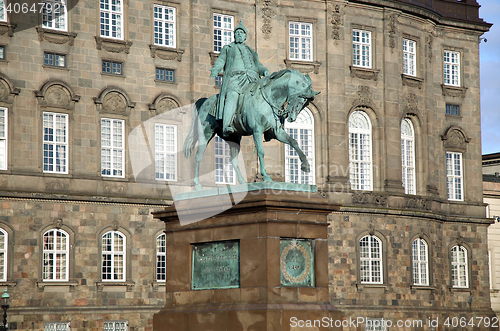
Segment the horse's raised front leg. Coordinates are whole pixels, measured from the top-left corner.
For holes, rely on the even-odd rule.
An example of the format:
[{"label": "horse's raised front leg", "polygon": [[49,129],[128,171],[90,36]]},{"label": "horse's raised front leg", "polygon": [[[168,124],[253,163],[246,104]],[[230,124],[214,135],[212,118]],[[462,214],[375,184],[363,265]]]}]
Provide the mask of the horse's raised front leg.
[{"label": "horse's raised front leg", "polygon": [[310,166],[307,160],[306,156],[300,148],[296,140],[289,135],[285,130],[281,129],[276,131],[276,138],[281,142],[290,145],[298,154],[301,161],[301,170],[305,172],[310,172]]},{"label": "horse's raised front leg", "polygon": [[254,132],[253,135],[254,142],[257,152],[258,158],[259,156],[260,170],[262,175],[265,182],[271,182],[273,181],[271,177],[270,177],[265,168],[264,159],[264,153],[262,141],[262,132]]},{"label": "horse's raised front leg", "polygon": [[240,141],[236,142],[227,142],[230,146],[230,160],[234,170],[235,170],[239,184],[243,184],[247,182],[246,181],[242,175],[238,165],[238,156],[240,149]]},{"label": "horse's raised front leg", "polygon": [[200,130],[197,132],[202,132],[204,133],[199,135],[198,148],[195,157],[195,169],[194,178],[195,190],[202,190],[202,187],[199,180],[199,170],[201,162],[203,158],[203,155],[209,142],[213,137],[213,132],[210,136],[210,133],[201,131],[203,130],[202,126],[200,124]]}]

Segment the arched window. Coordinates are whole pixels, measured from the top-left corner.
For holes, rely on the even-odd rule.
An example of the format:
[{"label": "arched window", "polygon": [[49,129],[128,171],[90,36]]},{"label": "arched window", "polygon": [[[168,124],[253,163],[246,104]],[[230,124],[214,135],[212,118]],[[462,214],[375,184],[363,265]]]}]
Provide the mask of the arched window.
[{"label": "arched window", "polygon": [[349,118],[349,164],[351,189],[356,190],[364,190],[371,191],[373,188],[372,173],[372,162],[371,123],[367,115],[361,111],[354,111]]},{"label": "arched window", "polygon": [[402,182],[405,189],[405,194],[416,194],[415,179],[415,163],[414,132],[412,123],[409,119],[405,118],[401,123],[401,145],[402,167]]},{"label": "arched window", "polygon": [[163,233],[156,237],[156,281],[159,282],[165,282],[166,280],[166,234]]},{"label": "arched window", "polygon": [[451,275],[452,287],[457,288],[468,288],[468,256],[467,249],[463,246],[456,245],[451,248]]},{"label": "arched window", "polygon": [[126,239],[125,235],[118,231],[108,231],[102,237],[102,281],[125,281],[126,270],[125,257],[126,253],[125,249]]},{"label": "arched window", "polygon": [[8,234],[5,230],[0,228],[0,281],[7,281],[7,263],[8,259],[7,255],[8,245]]},{"label": "arched window", "polygon": [[360,261],[360,279],[361,283],[383,284],[383,266],[382,247],[382,243],[380,239],[373,235],[366,235],[360,239],[359,243]]},{"label": "arched window", "polygon": [[299,146],[306,156],[310,166],[311,171],[308,173],[301,171],[301,162],[297,153],[290,145],[285,144],[285,181],[291,183],[315,185],[315,166],[314,143],[314,119],[309,109],[304,108],[297,117],[296,121],[291,123],[287,121],[285,123],[285,130],[291,137],[297,141]]},{"label": "arched window", "polygon": [[43,266],[42,275],[43,281],[68,281],[69,259],[68,260],[69,248],[69,235],[65,231],[58,229],[51,229],[44,233],[43,238]]},{"label": "arched window", "polygon": [[428,255],[428,247],[427,243],[424,239],[418,238],[413,241],[412,246],[412,252],[413,274],[413,284],[421,286],[429,286],[429,278]]}]

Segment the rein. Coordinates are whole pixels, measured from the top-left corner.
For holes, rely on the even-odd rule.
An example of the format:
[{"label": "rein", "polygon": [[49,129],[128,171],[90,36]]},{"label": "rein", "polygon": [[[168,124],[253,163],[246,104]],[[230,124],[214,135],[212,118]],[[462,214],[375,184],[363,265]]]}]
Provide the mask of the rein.
[{"label": "rein", "polygon": [[280,107],[278,107],[272,104],[268,99],[264,93],[262,87],[260,90],[261,94],[264,99],[271,107],[273,111],[273,112],[278,118],[283,116],[286,112],[286,110],[283,106],[284,104]]}]

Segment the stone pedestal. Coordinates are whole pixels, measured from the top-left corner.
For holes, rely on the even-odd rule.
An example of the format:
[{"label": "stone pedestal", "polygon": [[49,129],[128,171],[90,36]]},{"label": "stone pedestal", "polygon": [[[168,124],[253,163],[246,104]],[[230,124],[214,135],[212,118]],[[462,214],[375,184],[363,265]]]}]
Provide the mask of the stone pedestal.
[{"label": "stone pedestal", "polygon": [[[290,191],[274,192],[268,189],[249,192],[238,204],[225,206],[223,213],[182,226],[179,221],[178,214],[193,215],[193,220],[208,209],[227,204],[231,200],[223,196],[214,196],[176,201],[175,205],[153,214],[166,223],[167,255],[166,306],[153,317],[154,331],[229,330],[233,331],[254,330],[262,331],[305,330],[334,330],[334,320],[342,320],[342,314],[329,303],[328,268],[327,215],[339,208],[316,194]],[[239,286],[235,288],[195,290],[192,286],[193,247],[200,243],[220,242],[239,241]],[[313,286],[297,287],[282,285],[283,262],[283,244],[280,252],[280,242],[289,242],[294,239],[306,239],[314,258],[310,271],[313,275]],[[313,327],[305,327],[308,320]]]}]

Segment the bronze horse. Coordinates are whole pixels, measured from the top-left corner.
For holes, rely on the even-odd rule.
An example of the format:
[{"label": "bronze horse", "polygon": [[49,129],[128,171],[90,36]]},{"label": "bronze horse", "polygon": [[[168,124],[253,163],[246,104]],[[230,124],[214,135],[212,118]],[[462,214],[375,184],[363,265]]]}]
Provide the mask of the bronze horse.
[{"label": "bronze horse", "polygon": [[[297,141],[289,136],[283,126],[285,119],[291,122],[295,121],[300,111],[320,92],[315,92],[312,88],[312,81],[309,75],[304,75],[293,69],[285,69],[263,78],[255,84],[248,87],[240,96],[239,105],[233,120],[233,125],[235,129],[235,133],[224,139],[230,143],[230,159],[240,184],[246,182],[241,173],[238,166],[238,155],[240,148],[241,137],[252,135],[253,137],[260,163],[260,170],[264,181],[273,181],[265,169],[262,136],[263,134],[265,141],[276,139],[289,145],[296,150],[301,161],[301,169],[306,172],[310,172],[310,167],[305,155],[299,147]],[[208,98],[202,98],[197,101],[193,109],[193,120],[190,131],[184,143],[184,154],[187,159],[191,156],[197,141],[199,141],[195,161],[195,172],[194,176],[195,190],[202,190],[199,180],[199,167],[206,147],[215,134],[222,136],[222,120],[216,120],[212,114],[217,100],[217,94]]]}]

